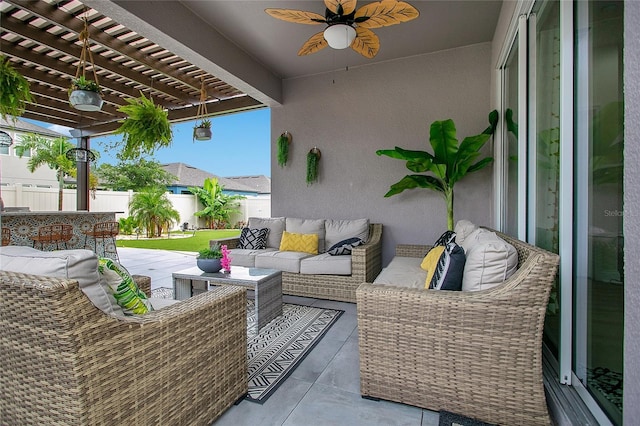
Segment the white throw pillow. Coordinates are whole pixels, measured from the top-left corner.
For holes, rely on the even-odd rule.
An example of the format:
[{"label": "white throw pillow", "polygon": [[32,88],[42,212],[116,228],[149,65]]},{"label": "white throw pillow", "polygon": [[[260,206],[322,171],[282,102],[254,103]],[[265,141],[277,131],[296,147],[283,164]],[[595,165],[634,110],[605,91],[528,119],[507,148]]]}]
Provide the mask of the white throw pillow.
[{"label": "white throw pillow", "polygon": [[459,220],[456,224],[454,228],[454,232],[456,233],[456,238],[455,242],[460,245],[461,245],[468,236],[479,228],[477,225],[468,220]]},{"label": "white throw pillow", "polygon": [[90,250],[77,249],[73,250],[43,251],[25,246],[8,246],[0,248],[0,263],[2,270],[75,280],[79,281],[79,287],[95,306],[107,314],[116,315],[123,315],[122,309],[118,306],[114,298],[102,282],[98,270],[98,259],[95,253]]},{"label": "white throw pillow", "polygon": [[517,270],[518,257],[516,249],[510,244],[501,239],[493,232],[480,228],[467,236],[460,245],[464,248],[466,256],[462,286],[462,291],[475,291],[488,289],[503,282]]}]

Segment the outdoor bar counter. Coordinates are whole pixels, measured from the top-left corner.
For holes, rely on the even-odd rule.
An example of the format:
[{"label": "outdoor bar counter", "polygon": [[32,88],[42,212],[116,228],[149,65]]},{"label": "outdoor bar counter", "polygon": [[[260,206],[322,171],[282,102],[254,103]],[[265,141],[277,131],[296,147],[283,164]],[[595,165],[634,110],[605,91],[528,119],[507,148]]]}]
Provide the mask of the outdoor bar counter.
[{"label": "outdoor bar counter", "polygon": [[[116,212],[70,211],[18,211],[12,212],[2,211],[0,215],[1,226],[9,228],[11,233],[11,245],[33,246],[33,241],[30,237],[37,235],[39,226],[57,223],[73,225],[73,236],[67,244],[67,249],[93,249],[93,238],[87,238],[87,247],[84,246],[85,240],[84,231],[91,231],[95,223],[115,220]],[[102,240],[98,239],[98,246],[96,251],[100,254],[105,253],[106,257],[115,257],[111,252],[116,250],[112,246],[105,252],[100,245]],[[50,245],[44,250],[50,250],[54,248]]]}]

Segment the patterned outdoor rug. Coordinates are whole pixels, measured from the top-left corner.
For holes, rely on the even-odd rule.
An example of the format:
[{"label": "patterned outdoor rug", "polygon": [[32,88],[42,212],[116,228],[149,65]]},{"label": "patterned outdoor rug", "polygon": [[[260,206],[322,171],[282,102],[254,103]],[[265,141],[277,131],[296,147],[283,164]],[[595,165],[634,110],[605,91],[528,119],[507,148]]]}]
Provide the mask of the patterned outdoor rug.
[{"label": "patterned outdoor rug", "polygon": [[[247,325],[249,389],[246,399],[250,401],[262,404],[295,369],[322,338],[344,311],[338,310],[317,308],[292,304],[283,303],[283,315],[276,318],[257,332],[254,311],[254,301],[250,299],[247,302]],[[173,298],[173,290],[169,288],[152,289],[152,297]]]},{"label": "patterned outdoor rug", "polygon": [[467,417],[454,413],[443,410],[439,411],[439,426],[495,426],[490,424],[474,419]]}]

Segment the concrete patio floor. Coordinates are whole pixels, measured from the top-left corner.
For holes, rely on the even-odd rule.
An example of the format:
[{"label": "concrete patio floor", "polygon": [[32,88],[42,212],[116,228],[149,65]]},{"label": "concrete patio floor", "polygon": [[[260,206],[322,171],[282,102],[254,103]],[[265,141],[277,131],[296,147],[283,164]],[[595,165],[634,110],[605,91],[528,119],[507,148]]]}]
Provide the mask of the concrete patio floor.
[{"label": "concrete patio floor", "polygon": [[[439,419],[439,413],[410,406],[384,401],[373,401],[361,398],[359,387],[358,335],[355,304],[289,296],[284,296],[284,302],[345,310],[345,312],[313,350],[266,402],[262,405],[245,400],[229,409],[213,424],[236,426],[277,426],[345,425],[354,426],[364,425],[371,426],[437,426]],[[149,275],[152,279],[152,289],[163,287],[173,288],[171,273],[195,265],[195,253],[126,248],[118,248],[120,262],[133,274]]]}]

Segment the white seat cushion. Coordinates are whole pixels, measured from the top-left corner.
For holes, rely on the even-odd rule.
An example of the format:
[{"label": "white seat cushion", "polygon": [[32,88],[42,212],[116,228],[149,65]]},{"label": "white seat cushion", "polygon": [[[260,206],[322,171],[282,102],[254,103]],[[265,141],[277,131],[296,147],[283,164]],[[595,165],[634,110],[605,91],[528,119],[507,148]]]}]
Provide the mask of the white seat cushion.
[{"label": "white seat cushion", "polygon": [[300,263],[300,273],[303,274],[339,275],[351,275],[351,255],[333,256],[327,253],[322,254],[304,259]]},{"label": "white seat cushion", "polygon": [[237,249],[231,249],[229,255],[231,259],[231,264],[236,266],[253,267],[255,266],[255,259],[256,255],[270,251],[276,251],[276,248],[269,248],[257,250],[251,249]]},{"label": "white seat cushion", "polygon": [[300,271],[300,264],[301,260],[312,256],[311,254],[302,252],[284,251],[270,251],[256,255],[255,260],[255,267],[258,268],[275,269],[286,272],[299,273]]},{"label": "white seat cushion", "polygon": [[156,298],[152,297],[148,299],[153,307],[154,310],[158,310],[174,304],[180,302],[179,300],[162,298]]},{"label": "white seat cushion", "polygon": [[421,268],[422,258],[395,256],[386,268],[383,268],[379,275],[374,279],[374,284],[390,285],[404,287],[424,289],[427,276],[427,272]]},{"label": "white seat cushion", "polygon": [[75,280],[79,282],[79,287],[95,306],[107,314],[121,316],[125,315],[109,290],[106,282],[102,282],[98,269],[98,259],[93,251],[80,249],[70,250],[44,251],[25,246],[7,246],[0,248],[0,263],[2,270]]}]

